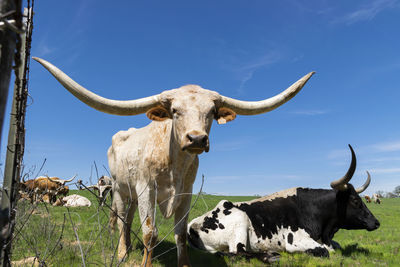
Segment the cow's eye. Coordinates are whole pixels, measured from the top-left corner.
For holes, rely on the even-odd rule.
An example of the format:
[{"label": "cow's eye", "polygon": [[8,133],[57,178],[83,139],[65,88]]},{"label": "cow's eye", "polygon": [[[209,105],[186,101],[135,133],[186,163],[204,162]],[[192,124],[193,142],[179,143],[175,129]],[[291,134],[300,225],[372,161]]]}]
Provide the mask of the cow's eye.
[{"label": "cow's eye", "polygon": [[358,199],[355,199],[351,202],[353,202],[354,206],[358,207],[362,204],[361,203]]},{"label": "cow's eye", "polygon": [[172,108],[172,113],[175,114],[177,113],[177,110],[174,108]]},{"label": "cow's eye", "polygon": [[217,111],[215,107],[211,110],[211,112],[214,118],[217,118]]}]

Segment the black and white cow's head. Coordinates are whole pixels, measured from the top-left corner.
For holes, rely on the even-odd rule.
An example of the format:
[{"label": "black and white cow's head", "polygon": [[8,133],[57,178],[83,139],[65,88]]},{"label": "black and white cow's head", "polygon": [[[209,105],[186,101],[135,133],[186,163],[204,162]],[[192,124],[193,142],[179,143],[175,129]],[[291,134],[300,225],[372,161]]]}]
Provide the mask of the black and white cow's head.
[{"label": "black and white cow's head", "polygon": [[365,229],[369,231],[377,229],[380,225],[379,221],[375,217],[364,203],[359,195],[362,192],[367,188],[370,182],[370,175],[367,171],[368,177],[366,183],[362,187],[355,189],[349,182],[353,175],[356,167],[356,161],[355,154],[351,146],[349,145],[352,155],[352,161],[349,169],[345,176],[338,180],[332,182],[331,187],[335,190],[336,194],[338,221],[339,228],[348,229]]}]

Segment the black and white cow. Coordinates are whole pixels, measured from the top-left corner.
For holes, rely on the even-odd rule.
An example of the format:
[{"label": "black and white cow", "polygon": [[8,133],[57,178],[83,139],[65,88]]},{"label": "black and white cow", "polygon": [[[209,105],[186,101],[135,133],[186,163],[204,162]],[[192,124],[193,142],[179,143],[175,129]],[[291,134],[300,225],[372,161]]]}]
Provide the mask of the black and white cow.
[{"label": "black and white cow", "polygon": [[305,252],[315,256],[329,257],[329,252],[340,246],[331,239],[339,229],[365,229],[369,231],[377,229],[380,223],[367,208],[358,194],[365,190],[370,182],[370,176],[368,172],[367,182],[361,188],[355,189],[349,182],[353,175],[356,167],[356,160],[353,148],[349,145],[352,155],[352,161],[349,169],[344,177],[331,183],[332,190],[303,188],[293,188],[278,192],[271,195],[250,201],[233,203],[225,200],[220,201],[214,209],[199,217],[192,220],[188,226],[188,239],[191,246],[213,253],[217,252],[250,256],[257,256],[263,260],[267,260],[272,254],[277,260],[277,252],[284,251],[291,252]]}]

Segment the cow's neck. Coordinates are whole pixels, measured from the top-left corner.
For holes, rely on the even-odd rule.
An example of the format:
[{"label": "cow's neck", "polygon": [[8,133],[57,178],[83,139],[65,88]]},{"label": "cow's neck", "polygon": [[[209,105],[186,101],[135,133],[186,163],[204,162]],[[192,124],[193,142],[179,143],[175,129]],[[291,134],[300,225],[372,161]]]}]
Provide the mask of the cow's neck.
[{"label": "cow's neck", "polygon": [[[336,194],[334,190],[316,189],[309,189],[310,193],[306,197],[307,199],[303,200],[303,205],[305,218],[314,218],[315,222],[314,228],[308,230],[312,238],[316,240],[322,240],[323,243],[330,245],[330,241],[334,234],[337,230],[337,226],[338,222],[336,214],[337,205],[336,202]],[[312,203],[312,205],[304,205],[307,203],[305,202]]]},{"label": "cow's neck", "polygon": [[[173,133],[173,129],[172,120],[168,120],[166,121],[156,123],[164,123],[164,126],[160,132],[160,135],[165,141],[160,149],[163,150],[162,156],[164,156],[163,160],[166,164],[164,165],[164,174],[161,179],[157,181],[159,190],[158,188],[157,200],[161,211],[165,218],[169,218],[174,213],[176,208],[179,206],[181,197],[176,197],[185,192],[185,187],[187,182],[186,176],[188,171],[193,164],[197,156],[182,151]],[[158,162],[154,162],[155,166]]]}]

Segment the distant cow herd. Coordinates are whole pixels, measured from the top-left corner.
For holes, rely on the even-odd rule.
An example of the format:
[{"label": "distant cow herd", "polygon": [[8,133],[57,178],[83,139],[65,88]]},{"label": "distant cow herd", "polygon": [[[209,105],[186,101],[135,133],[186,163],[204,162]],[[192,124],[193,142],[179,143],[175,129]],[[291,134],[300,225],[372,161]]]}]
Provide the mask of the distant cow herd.
[{"label": "distant cow herd", "polygon": [[[85,197],[76,194],[68,195],[69,191],[69,188],[66,184],[73,181],[76,176],[70,179],[65,180],[55,177],[42,176],[35,179],[25,181],[25,180],[19,183],[19,196],[20,200],[26,200],[32,202],[43,202],[51,204],[54,206],[74,207],[91,206],[90,200]],[[89,186],[88,189],[94,189],[98,191],[100,203],[103,203],[107,194],[111,189],[111,178],[102,175],[99,179],[96,185]]]},{"label": "distant cow herd", "polygon": [[382,196],[378,194],[374,193],[376,194],[373,194],[372,199],[370,196],[366,195],[364,197],[367,203],[375,202],[373,203],[377,204],[381,204],[381,200]]},{"label": "distant cow herd", "polygon": [[[108,160],[112,178],[102,177],[96,184],[86,188],[97,190],[102,204],[109,191],[112,196],[112,211],[110,215],[110,227],[117,223],[119,228],[118,259],[123,261],[131,247],[130,229],[136,208],[139,212],[143,235],[144,253],[141,266],[152,266],[152,253],[157,240],[158,231],[155,222],[156,204],[165,218],[174,217],[174,233],[177,249],[177,266],[191,266],[186,246],[187,240],[193,247],[213,253],[221,253],[257,257],[264,261],[271,262],[279,258],[279,251],[304,252],[315,256],[328,257],[330,252],[341,246],[332,239],[338,229],[365,229],[369,231],[377,229],[380,224],[358,195],[368,187],[371,179],[369,173],[365,184],[356,189],[349,183],[356,168],[356,156],[351,147],[352,160],[348,171],[342,178],[331,182],[331,190],[304,188],[292,188],[251,201],[234,203],[226,200],[221,201],[214,209],[188,223],[188,216],[190,209],[192,188],[196,177],[199,161],[198,155],[211,149],[209,136],[213,120],[220,124],[224,124],[235,119],[237,115],[255,115],[272,111],[290,100],[299,92],[315,72],[311,72],[277,95],[260,101],[245,101],[234,99],[196,85],[186,85],[179,88],[165,91],[159,94],[138,99],[123,101],[108,99],[95,94],[80,85],[55,66],[43,59],[34,58],[48,70],[70,93],[89,106],[102,112],[117,115],[132,115],[145,114],[152,122],[147,126],[137,129],[133,128],[116,133],[112,138],[112,144],[108,151]],[[68,188],[59,178],[40,177],[40,182],[47,185],[37,188],[38,181],[32,181],[33,186],[24,183],[23,188],[33,189],[33,194],[22,191],[31,200],[44,198],[43,194],[48,195],[49,202],[58,205],[91,205],[77,195],[67,196]],[[381,203],[377,195],[374,203]]]},{"label": "distant cow herd", "polygon": [[62,196],[66,196],[69,192],[69,188],[66,184],[72,181],[76,176],[72,177],[71,179],[65,180],[55,177],[42,176],[34,179],[28,180],[27,181],[23,180],[19,185],[20,198],[28,200],[32,203],[37,201],[41,201],[49,203],[54,203],[57,197]]}]

